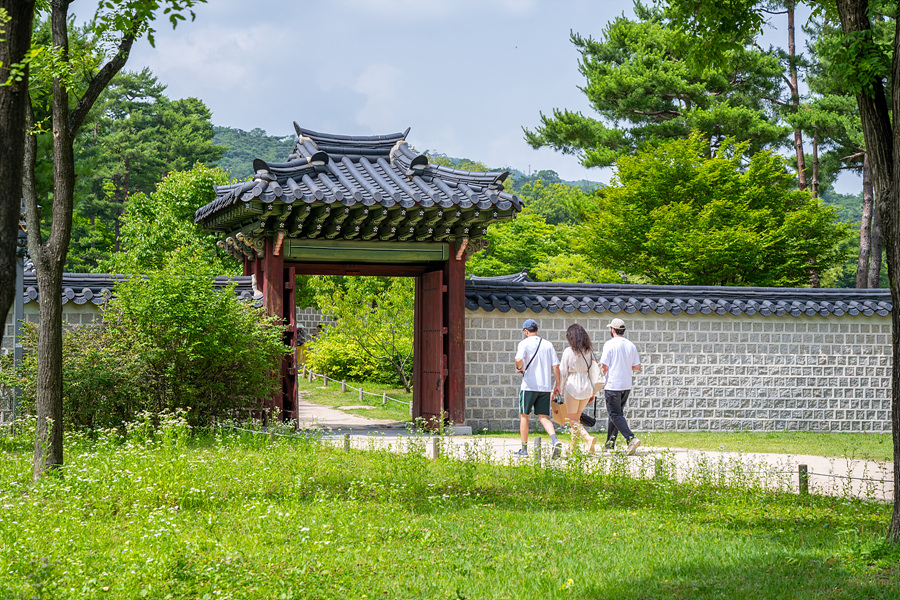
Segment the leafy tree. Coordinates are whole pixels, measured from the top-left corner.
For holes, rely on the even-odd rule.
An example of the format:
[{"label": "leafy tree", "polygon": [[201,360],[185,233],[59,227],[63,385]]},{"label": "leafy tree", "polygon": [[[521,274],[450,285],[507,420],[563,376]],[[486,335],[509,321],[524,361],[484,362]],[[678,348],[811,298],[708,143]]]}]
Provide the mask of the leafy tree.
[{"label": "leafy tree", "polygon": [[430,163],[438,165],[465,171],[486,172],[492,171],[483,163],[465,158],[453,158],[443,154],[434,153],[430,152],[426,152]]},{"label": "leafy tree", "polygon": [[235,128],[214,126],[214,132],[213,143],[226,148],[222,157],[217,161],[217,165],[229,172],[235,177],[241,179],[253,176],[252,163],[254,159],[259,158],[268,162],[285,162],[294,149],[296,142],[296,135],[282,136],[268,136],[265,130],[256,128],[248,132]]},{"label": "leafy tree", "polygon": [[530,210],[544,218],[549,225],[572,224],[578,222],[580,215],[580,208],[586,200],[587,194],[577,187],[558,182],[548,182],[540,179],[522,185],[518,193],[523,202]]},{"label": "leafy tree", "polygon": [[592,283],[620,283],[623,278],[616,270],[599,266],[584,254],[571,251],[569,253],[545,258],[536,264],[531,272],[535,280],[550,282]]},{"label": "leafy tree", "polygon": [[564,224],[556,226],[547,223],[545,219],[527,207],[517,218],[488,226],[487,236],[488,248],[472,256],[466,263],[466,274],[481,276],[495,276],[527,271],[532,278],[548,281],[592,282],[617,282],[622,281],[614,269],[600,268],[579,256],[575,248],[579,231],[573,226]]},{"label": "leafy tree", "polygon": [[821,271],[841,261],[836,248],[846,235],[847,225],[834,223],[834,211],[811,199],[807,192],[796,190],[781,157],[765,151],[753,155],[747,167],[742,162],[747,143],[725,143],[712,153],[709,142],[697,132],[686,139],[661,142],[632,157],[621,157],[613,183],[599,192],[599,205],[582,226],[581,249],[600,265],[644,278],[649,284],[797,286],[808,282],[810,261]]},{"label": "leafy tree", "polygon": [[572,32],[571,39],[581,54],[580,69],[587,80],[583,90],[600,119],[567,110],[554,109],[552,117],[541,114],[541,124],[533,131],[525,130],[525,140],[535,148],[547,146],[564,153],[578,155],[582,164],[589,167],[613,165],[620,156],[631,154],[653,140],[687,137],[693,129],[703,132],[715,148],[729,138],[748,142],[746,148],[749,153],[783,144],[787,130],[777,123],[775,112],[780,92],[781,66],[776,57],[755,48],[735,44],[714,68],[693,71],[685,58],[695,52],[696,38],[672,26],[661,9],[643,7],[638,1],[635,5],[636,22],[620,16],[608,26],[598,41]]},{"label": "leafy tree", "polygon": [[[819,0],[811,5],[841,24],[842,37],[831,60],[833,74],[840,79],[843,89],[855,95],[870,164],[877,208],[883,227],[892,303],[900,307],[900,230],[900,171],[896,168],[900,144],[896,131],[894,119],[900,109],[900,78],[888,75],[897,72],[897,61],[900,56],[900,31],[897,27],[897,3],[862,0]],[[687,30],[704,41],[696,59],[706,63],[718,61],[721,54],[749,32],[758,31],[763,21],[764,3],[750,1],[715,5],[694,0],[668,0],[675,15]],[[900,336],[894,335],[893,341],[892,398],[892,422],[894,453],[894,480],[900,482],[900,366]],[[886,539],[895,544],[900,543],[900,486],[895,486],[892,516]],[[892,314],[892,327],[895,332],[900,331],[900,311],[894,310]],[[879,33],[885,30],[893,31],[886,38]]]},{"label": "leafy tree", "polygon": [[114,251],[120,251],[120,218],[130,198],[137,193],[149,194],[164,175],[172,171],[189,169],[196,162],[213,163],[223,155],[224,147],[214,145],[211,141],[214,135],[210,112],[200,100],[193,98],[171,101],[164,95],[165,87],[147,67],[138,73],[125,72],[113,79],[100,98],[95,109],[96,118],[92,129],[78,137],[80,155],[91,153],[95,159],[92,194],[77,206],[77,212],[95,223],[99,221],[114,232]]},{"label": "leafy tree", "polygon": [[308,359],[312,365],[325,367],[334,375],[360,376],[361,365],[348,365],[347,352],[353,347],[358,348],[382,369],[387,365],[392,369],[406,391],[410,391],[412,382],[409,366],[413,351],[414,315],[414,280],[410,278],[369,278],[313,277],[309,285],[314,286],[316,303],[336,319],[336,323],[309,345]]},{"label": "leafy tree", "polygon": [[[52,133],[54,176],[49,234],[42,234],[35,175],[37,140],[33,110],[25,111],[28,128],[23,151],[11,157],[25,164],[22,189],[26,204],[29,252],[35,265],[39,290],[43,300],[40,305],[36,405],[37,422],[33,474],[34,479],[41,478],[47,469],[63,463],[61,282],[72,231],[75,188],[75,140],[88,115],[102,92],[125,64],[135,39],[145,34],[153,44],[153,22],[158,10],[163,9],[174,27],[200,0],[103,0],[93,25],[96,54],[107,48],[109,58],[102,65],[93,61],[79,61],[82,56],[69,42],[68,17],[69,0],[52,0],[49,7],[52,41],[50,45],[36,48],[31,51],[45,56],[44,68],[37,79],[30,72],[19,81],[34,93],[50,98],[49,129]],[[18,131],[9,131],[17,139]]]},{"label": "leafy tree", "polygon": [[[554,171],[542,170],[529,177],[520,178],[518,187],[511,187],[520,197],[525,208],[517,219],[490,225],[487,232],[488,247],[467,260],[466,273],[478,276],[495,276],[528,271],[531,277],[547,281],[592,282],[621,281],[616,272],[599,268],[573,249],[576,233],[572,226],[580,220],[587,206],[591,204],[592,194],[577,186],[563,183]],[[463,170],[490,171],[484,164],[467,159],[455,159],[442,155],[431,155],[429,159],[432,163]]]},{"label": "leafy tree", "polygon": [[[810,45],[814,59],[808,80],[813,99],[795,116],[802,127],[813,136],[813,189],[819,179],[816,139],[824,139],[827,147],[821,162],[827,181],[843,169],[852,169],[862,173],[863,192],[862,197],[862,213],[858,221],[860,229],[855,285],[860,288],[878,287],[881,278],[883,239],[878,211],[874,210],[874,194],[869,163],[856,99],[843,83],[840,67],[835,68],[834,57],[841,55],[843,34],[838,23],[826,18],[819,18],[806,29],[813,41]],[[883,45],[890,45],[890,37],[893,33],[884,22],[876,22],[875,33]],[[883,76],[890,77],[886,71]]]},{"label": "leafy tree", "polygon": [[215,197],[213,186],[229,183],[229,176],[223,170],[199,164],[189,171],[170,172],[160,183],[155,191],[149,195],[139,193],[130,199],[122,227],[122,246],[124,251],[113,255],[107,260],[101,262],[98,268],[101,272],[130,273],[148,273],[162,269],[173,253],[201,256],[219,274],[240,274],[240,267],[236,260],[227,254],[217,254],[214,234],[202,231],[194,222],[193,218],[197,209],[213,201]]}]

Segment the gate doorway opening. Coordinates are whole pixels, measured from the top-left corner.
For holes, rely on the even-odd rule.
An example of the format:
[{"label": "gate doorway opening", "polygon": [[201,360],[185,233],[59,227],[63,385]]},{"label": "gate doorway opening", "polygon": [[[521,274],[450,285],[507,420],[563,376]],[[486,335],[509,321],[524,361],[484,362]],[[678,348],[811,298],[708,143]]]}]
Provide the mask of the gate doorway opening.
[{"label": "gate doorway opening", "polygon": [[198,210],[194,219],[203,229],[221,234],[216,246],[243,261],[244,275],[254,276],[268,314],[280,317],[285,324],[285,342],[295,349],[281,364],[282,389],[264,408],[277,409],[284,420],[295,418],[298,387],[296,300],[297,275],[396,276],[415,277],[412,416],[431,424],[465,425],[465,257],[486,246],[484,240],[488,224],[513,218],[522,209],[519,198],[502,190],[508,172],[471,172],[430,164],[427,157],[408,148],[406,132],[381,136],[348,136],[321,134],[295,125],[299,140],[286,163],[254,162],[254,180],[215,188],[216,200]]},{"label": "gate doorway opening", "polygon": [[[260,270],[254,271],[252,266],[248,275],[255,275],[268,313],[282,316],[286,325],[285,343],[297,346],[296,300],[299,290],[297,280],[298,275],[335,275],[361,277],[372,276],[412,277],[415,281],[413,336],[412,387],[413,395],[411,418],[422,418],[430,428],[441,424],[462,425],[465,420],[464,257],[440,263],[378,264],[356,263],[306,263],[285,261],[281,266],[283,289],[270,269],[274,266],[276,274],[279,267],[263,261]],[[277,410],[285,420],[296,419],[299,369],[296,350],[284,360],[281,368],[282,392],[273,399],[269,408]]]}]

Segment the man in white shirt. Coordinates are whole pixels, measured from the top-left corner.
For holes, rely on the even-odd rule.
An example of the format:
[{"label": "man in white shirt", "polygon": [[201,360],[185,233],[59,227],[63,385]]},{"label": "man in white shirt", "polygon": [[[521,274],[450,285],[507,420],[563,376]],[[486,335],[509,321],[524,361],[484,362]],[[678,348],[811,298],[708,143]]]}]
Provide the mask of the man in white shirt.
[{"label": "man in white shirt", "polygon": [[519,390],[520,436],[522,447],[515,455],[527,457],[527,445],[530,422],[530,414],[533,409],[540,423],[551,438],[552,450],[551,458],[559,457],[563,445],[558,441],[554,426],[549,416],[551,398],[559,393],[560,370],[558,357],[552,344],[537,336],[538,324],[532,319],[527,319],[523,324],[524,339],[518,344],[515,358],[516,370],[524,376]]},{"label": "man in white shirt", "polygon": [[600,361],[601,370],[606,378],[604,393],[608,416],[606,449],[614,449],[618,433],[622,432],[627,442],[626,454],[633,455],[641,442],[630,429],[624,415],[624,408],[632,387],[632,373],[641,370],[640,359],[636,348],[632,342],[623,336],[626,328],[623,319],[615,318],[608,325],[612,339],[607,340],[604,344]]}]

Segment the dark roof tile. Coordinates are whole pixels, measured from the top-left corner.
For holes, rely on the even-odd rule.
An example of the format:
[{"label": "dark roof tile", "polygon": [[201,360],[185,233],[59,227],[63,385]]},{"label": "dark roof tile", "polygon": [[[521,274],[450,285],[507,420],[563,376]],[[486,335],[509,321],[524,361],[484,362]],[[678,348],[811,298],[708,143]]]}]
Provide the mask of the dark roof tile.
[{"label": "dark roof tile", "polygon": [[494,278],[486,277],[472,277],[466,281],[466,305],[491,310],[493,305],[481,299],[498,296],[515,298],[515,302],[505,304],[506,310],[513,309],[517,311],[584,312],[641,313],[700,314],[781,316],[862,314],[866,316],[888,316],[892,309],[889,289],[832,289],[678,286],[655,286],[596,284],[540,283],[529,280],[523,273]]},{"label": "dark roof tile", "polygon": [[[89,303],[99,306],[105,304],[107,300],[113,297],[116,284],[129,278],[129,276],[108,274],[80,273],[64,273],[62,281],[62,304],[71,302],[76,305],[83,305]],[[215,285],[221,289],[232,282],[236,283],[235,292],[242,300],[254,300],[256,305],[260,305],[261,296],[254,297],[250,275],[236,277],[215,277]],[[39,292],[35,275],[26,273],[23,282],[24,286],[23,299],[27,303],[39,300]]]},{"label": "dark roof tile", "polygon": [[[484,235],[486,223],[513,218],[521,209],[521,199],[504,191],[503,183],[508,176],[507,172],[470,172],[430,164],[426,156],[415,154],[405,142],[407,132],[378,136],[352,136],[325,134],[302,128],[295,123],[298,142],[289,160],[283,163],[271,163],[258,159],[254,161],[256,176],[253,182],[216,186],[216,199],[196,211],[194,220],[206,229],[229,233],[256,221],[261,230],[271,230],[274,224],[252,204],[259,202],[268,205],[289,204],[295,201],[332,203],[340,202],[347,206],[355,205],[430,209],[438,205],[437,219],[418,232],[435,241]],[[293,236],[302,236],[301,231],[312,230],[303,226],[304,216],[297,216],[291,228]],[[394,225],[397,237],[416,223],[410,222]],[[350,239],[356,236],[349,230],[344,233],[338,225],[341,236]],[[454,207],[464,210],[466,214],[455,216]],[[273,217],[285,211],[275,206]],[[445,219],[448,226],[440,226]]]}]

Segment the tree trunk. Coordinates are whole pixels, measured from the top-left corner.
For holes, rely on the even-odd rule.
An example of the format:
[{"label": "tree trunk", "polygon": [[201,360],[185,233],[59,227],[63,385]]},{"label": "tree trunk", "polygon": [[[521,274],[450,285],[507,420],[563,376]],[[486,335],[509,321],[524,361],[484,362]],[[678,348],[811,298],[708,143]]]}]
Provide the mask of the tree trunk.
[{"label": "tree trunk", "polygon": [[[793,113],[799,112],[800,100],[796,61],[795,24],[794,3],[791,1],[786,3],[788,22],[788,47],[790,82],[791,101]],[[794,129],[794,144],[797,161],[798,179],[798,187],[802,190],[808,187],[805,169],[805,158],[802,133],[800,129]]]},{"label": "tree trunk", "polygon": [[816,260],[811,258],[807,261],[810,267],[809,276],[809,283],[811,288],[817,288],[821,287],[821,279],[817,268],[816,267]]},{"label": "tree trunk", "polygon": [[[16,249],[21,203],[26,107],[28,101],[27,65],[21,82],[0,86],[0,178],[0,268],[0,323],[4,322],[14,299],[16,276]],[[0,84],[9,81],[11,65],[20,65],[30,47],[35,1],[31,0],[0,0],[0,9],[5,10],[11,19],[4,27],[2,36],[4,40],[0,45]],[[0,331],[0,344],[6,328],[2,327]]]},{"label": "tree trunk", "polygon": [[[900,222],[900,205],[895,184],[900,178],[900,165],[894,162],[895,155],[900,152],[900,141],[898,128],[892,125],[884,87],[881,79],[873,78],[871,94],[858,93],[857,98],[864,137],[871,170],[876,202],[883,228],[892,303],[894,307],[900,307],[900,246],[898,226]],[[900,310],[895,309],[891,311],[892,331],[892,391],[891,414],[893,441],[894,481],[900,481],[900,363]],[[871,32],[867,0],[836,0],[843,33]],[[895,31],[891,77],[893,113],[900,114],[900,20],[898,18]],[[900,543],[900,485],[894,485],[893,510],[886,538],[893,543]]]},{"label": "tree trunk", "polygon": [[818,133],[814,131],[812,145],[812,156],[813,160],[812,173],[812,198],[818,198],[819,190],[819,168],[818,145]]},{"label": "tree trunk", "polygon": [[883,234],[881,224],[880,212],[874,209],[872,217],[872,229],[870,247],[871,245],[867,283],[869,288],[877,288],[879,287],[883,250]]},{"label": "tree trunk", "polygon": [[44,359],[38,361],[36,411],[37,422],[32,475],[35,481],[41,478],[48,470],[60,467],[63,463],[62,343],[62,319],[61,284],[63,270],[61,266],[44,264],[43,268],[37,268],[37,276],[41,299],[40,306],[38,338],[38,354]]},{"label": "tree trunk", "polygon": [[868,277],[871,252],[871,239],[870,234],[872,227],[873,204],[874,200],[870,167],[867,155],[864,155],[863,170],[863,199],[860,229],[859,256],[856,277],[856,288],[868,288]]},{"label": "tree trunk", "polygon": [[[39,227],[29,226],[29,248],[35,267],[40,297],[38,344],[38,369],[36,391],[36,435],[33,465],[33,477],[36,481],[50,469],[63,465],[62,377],[62,275],[71,234],[75,179],[73,137],[69,122],[69,94],[62,82],[56,77],[53,82],[52,101],[53,166],[54,184],[51,231],[47,240],[42,242]],[[68,59],[67,0],[52,3],[51,22],[53,45],[60,50],[63,62]],[[37,199],[34,189],[34,164],[32,156],[25,181],[28,221],[37,224]],[[29,135],[31,144],[36,144],[34,137]]]}]

